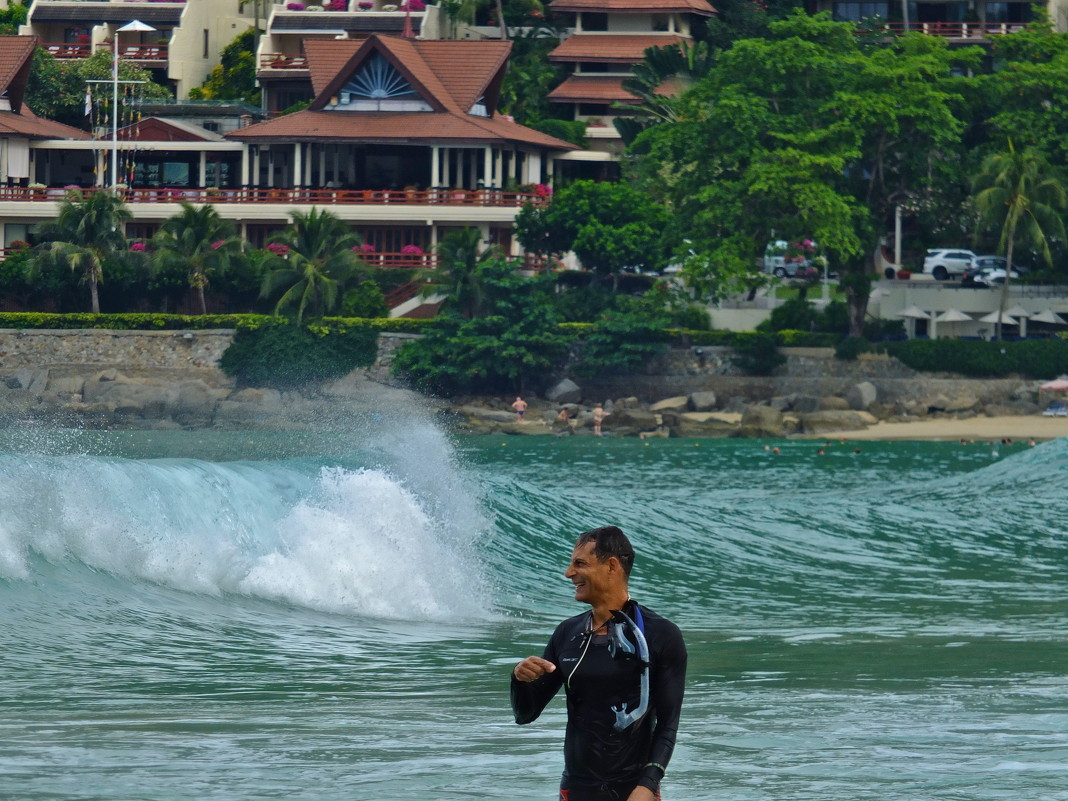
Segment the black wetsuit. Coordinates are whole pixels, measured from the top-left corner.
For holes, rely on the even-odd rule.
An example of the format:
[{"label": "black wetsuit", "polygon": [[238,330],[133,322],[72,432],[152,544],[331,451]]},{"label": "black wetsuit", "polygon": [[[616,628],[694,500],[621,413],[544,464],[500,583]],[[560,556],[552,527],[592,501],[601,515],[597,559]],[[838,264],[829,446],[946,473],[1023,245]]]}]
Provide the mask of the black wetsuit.
[{"label": "black wetsuit", "polygon": [[[640,697],[641,660],[620,660],[609,655],[608,635],[595,635],[588,644],[591,615],[588,611],[559,624],[542,656],[558,669],[526,684],[512,677],[511,700],[517,724],[532,723],[563,684],[566,690],[568,718],[564,748],[565,766],[561,783],[570,800],[625,798],[639,784],[657,792],[674,747],[683,696],[687,656],[682,636],[674,624],[642,606],[639,607],[650,656],[650,699],[647,714],[620,732],[614,730],[616,717],[612,707],[624,702],[627,712],[637,709]],[[634,619],[633,601],[623,608]]]}]

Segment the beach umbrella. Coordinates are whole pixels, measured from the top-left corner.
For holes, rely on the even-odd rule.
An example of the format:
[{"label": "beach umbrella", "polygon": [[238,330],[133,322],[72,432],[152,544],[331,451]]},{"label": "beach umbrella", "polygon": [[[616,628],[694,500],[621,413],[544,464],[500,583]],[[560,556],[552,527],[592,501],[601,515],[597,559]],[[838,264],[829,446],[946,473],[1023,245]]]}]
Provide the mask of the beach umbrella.
[{"label": "beach umbrella", "polygon": [[938,323],[954,323],[958,322],[971,321],[972,319],[969,315],[954,308],[950,308],[938,315],[935,319]]},{"label": "beach umbrella", "polygon": [[1040,322],[1061,325],[1068,324],[1066,320],[1050,309],[1047,309],[1032,316],[1031,319],[1034,322]]},{"label": "beach umbrella", "polygon": [[917,319],[930,320],[932,316],[915,305],[910,305],[894,316],[904,318],[907,322],[907,335],[911,338],[915,338],[915,322]]},{"label": "beach umbrella", "polygon": [[1044,391],[1068,391],[1068,378],[1058,378],[1041,385],[1040,389]]},{"label": "beach umbrella", "polygon": [[1020,331],[1019,332],[1021,337],[1027,337],[1027,318],[1033,314],[1018,304],[1008,309],[1005,313],[1007,316],[1019,318]]},{"label": "beach umbrella", "polygon": [[915,305],[910,305],[894,316],[910,319],[919,319],[930,320],[932,316]]},{"label": "beach umbrella", "polygon": [[[989,323],[997,323],[999,318],[999,312],[995,311],[988,314],[978,319],[980,322]],[[1001,323],[1004,325],[1017,325],[1019,321],[1005,313],[1001,318]]]}]

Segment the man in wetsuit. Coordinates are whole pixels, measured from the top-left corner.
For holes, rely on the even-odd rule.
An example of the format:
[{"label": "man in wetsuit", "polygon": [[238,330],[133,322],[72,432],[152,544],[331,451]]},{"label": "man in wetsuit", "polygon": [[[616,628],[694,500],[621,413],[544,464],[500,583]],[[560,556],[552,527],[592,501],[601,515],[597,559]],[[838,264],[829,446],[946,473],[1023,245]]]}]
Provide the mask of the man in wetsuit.
[{"label": "man in wetsuit", "polygon": [[564,748],[564,766],[559,801],[652,801],[660,798],[659,786],[674,748],[683,695],[687,654],[677,626],[629,598],[628,581],[634,558],[633,548],[619,527],[609,526],[587,531],[578,538],[565,576],[575,585],[575,600],[591,605],[591,610],[560,623],[540,658],[532,655],[513,667],[511,683],[511,701],[517,724],[534,722],[562,685],[566,689],[568,718]]}]

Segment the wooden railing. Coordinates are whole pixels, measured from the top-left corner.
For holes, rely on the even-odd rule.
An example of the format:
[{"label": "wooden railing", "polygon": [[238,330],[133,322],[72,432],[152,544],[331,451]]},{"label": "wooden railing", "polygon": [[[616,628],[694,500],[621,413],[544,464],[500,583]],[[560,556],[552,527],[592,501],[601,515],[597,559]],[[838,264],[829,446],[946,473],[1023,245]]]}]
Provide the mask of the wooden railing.
[{"label": "wooden railing", "polygon": [[[491,189],[475,190],[445,189],[419,190],[362,190],[340,189],[263,189],[259,188],[237,189],[191,188],[185,189],[163,188],[134,188],[122,190],[123,198],[130,203],[177,203],[183,201],[195,204],[234,204],[239,203],[317,205],[461,205],[487,207],[518,207],[528,202],[543,206],[547,199],[531,193],[509,192]],[[63,187],[36,188],[18,187],[0,187],[0,201],[55,201],[63,198],[67,190]],[[95,189],[81,189],[84,194],[92,193]]]},{"label": "wooden railing", "polygon": [[[949,22],[911,22],[907,27],[908,31],[922,33],[928,35],[950,38],[983,38],[993,35],[1004,35],[1021,30],[1025,27],[1025,23],[999,23],[991,22],[985,23],[973,22],[969,23]],[[888,22],[881,27],[890,33],[900,34],[905,32],[906,26],[901,22]]]},{"label": "wooden railing", "polygon": [[260,55],[260,61],[259,65],[261,69],[304,70],[308,69],[308,63],[307,56],[302,54],[269,53],[265,53]]},{"label": "wooden railing", "polygon": [[91,45],[87,43],[83,44],[73,43],[46,43],[42,45],[48,53],[57,59],[79,59],[88,58],[91,54]]},{"label": "wooden railing", "polygon": [[165,44],[147,45],[124,45],[120,44],[119,49],[120,58],[127,60],[138,61],[152,61],[167,60],[168,56],[169,46]]},{"label": "wooden railing", "polygon": [[366,264],[372,267],[388,269],[392,268],[403,269],[435,269],[438,265],[438,258],[436,254],[430,253],[415,254],[396,252],[368,253],[360,252],[359,256]]}]

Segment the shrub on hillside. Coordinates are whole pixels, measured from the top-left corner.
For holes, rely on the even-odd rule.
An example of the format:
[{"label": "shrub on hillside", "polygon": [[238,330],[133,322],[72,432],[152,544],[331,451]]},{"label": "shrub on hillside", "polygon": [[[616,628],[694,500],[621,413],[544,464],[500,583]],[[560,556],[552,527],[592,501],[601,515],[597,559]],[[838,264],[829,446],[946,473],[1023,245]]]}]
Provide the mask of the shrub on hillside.
[{"label": "shrub on hillside", "polygon": [[955,339],[923,340],[918,339],[886,343],[882,348],[914,370],[929,372],[952,372],[973,377],[1000,377],[1015,375],[1031,378],[1049,378],[1068,372],[1068,341],[1057,338],[1013,342],[964,340]]},{"label": "shrub on hillside", "polygon": [[243,385],[272,387],[282,389],[299,387],[309,383],[339,378],[356,368],[372,364],[377,354],[377,336],[373,329],[366,327],[353,327],[342,330],[333,330],[320,326],[314,328],[284,323],[277,323],[256,328],[240,328],[220,360],[220,368]]},{"label": "shrub on hillside", "polygon": [[757,334],[734,345],[737,355],[731,359],[732,363],[744,372],[751,375],[770,375],[776,368],[785,363],[786,359],[779,351],[774,337],[767,334]]}]

